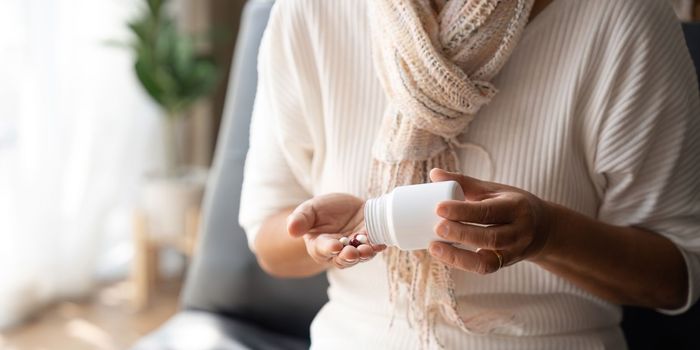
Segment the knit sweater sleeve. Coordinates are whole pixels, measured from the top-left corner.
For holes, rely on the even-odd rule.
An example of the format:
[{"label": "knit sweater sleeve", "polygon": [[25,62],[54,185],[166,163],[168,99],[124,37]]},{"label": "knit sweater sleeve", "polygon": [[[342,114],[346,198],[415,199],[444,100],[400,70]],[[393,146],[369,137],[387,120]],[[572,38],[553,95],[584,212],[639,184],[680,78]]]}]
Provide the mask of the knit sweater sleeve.
[{"label": "knit sweater sleeve", "polygon": [[259,230],[265,219],[283,209],[295,206],[311,197],[311,186],[310,169],[314,155],[313,139],[305,115],[304,101],[306,97],[302,96],[301,85],[304,79],[298,65],[300,50],[304,50],[304,36],[299,34],[303,21],[296,1],[287,0],[277,2],[273,7],[267,28],[263,36],[258,58],[258,84],[250,131],[250,147],[246,159],[239,217],[239,222],[246,232],[251,250]]},{"label": "knit sweater sleeve", "polygon": [[659,1],[644,0],[625,9],[625,16],[610,37],[617,46],[608,50],[599,63],[605,74],[598,77],[597,104],[601,122],[595,149],[594,171],[603,181],[602,201],[598,215],[599,219],[612,224],[641,227],[665,236],[677,245],[685,260],[688,270],[689,286],[688,299],[684,306],[676,310],[658,310],[670,314],[682,313],[691,307],[700,295],[700,175],[700,119],[697,114],[700,108],[697,80],[680,25],[667,4]]}]

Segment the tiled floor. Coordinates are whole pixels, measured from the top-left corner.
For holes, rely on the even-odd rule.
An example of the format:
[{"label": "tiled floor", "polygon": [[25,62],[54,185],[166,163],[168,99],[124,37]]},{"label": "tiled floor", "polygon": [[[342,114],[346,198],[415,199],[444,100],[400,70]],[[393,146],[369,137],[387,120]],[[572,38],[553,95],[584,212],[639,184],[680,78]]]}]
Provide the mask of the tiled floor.
[{"label": "tiled floor", "polygon": [[140,312],[134,311],[129,302],[130,289],[131,285],[127,282],[106,286],[98,291],[94,296],[84,301],[62,302],[51,307],[23,325],[0,334],[0,350],[116,350],[127,349],[139,338],[156,328],[176,312],[180,284],[178,280],[161,284],[152,304],[149,308]]}]

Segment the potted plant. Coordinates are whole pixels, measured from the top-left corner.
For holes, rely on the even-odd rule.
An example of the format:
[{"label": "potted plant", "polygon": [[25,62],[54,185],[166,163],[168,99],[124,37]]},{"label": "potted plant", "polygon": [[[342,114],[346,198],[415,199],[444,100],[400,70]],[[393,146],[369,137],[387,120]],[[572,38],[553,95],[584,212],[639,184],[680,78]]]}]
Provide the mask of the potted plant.
[{"label": "potted plant", "polygon": [[183,156],[184,146],[183,122],[187,117],[194,103],[206,96],[212,91],[217,81],[217,67],[211,55],[200,52],[193,36],[181,32],[168,6],[169,0],[144,0],[143,12],[127,24],[134,37],[128,46],[133,52],[135,60],[134,67],[136,76],[146,92],[161,108],[162,112],[164,149],[165,153],[165,169],[161,172],[149,174],[144,184],[142,196],[142,206],[153,233],[168,236],[182,234],[186,213],[193,207],[198,207],[201,201],[206,174],[202,169],[187,167]]}]

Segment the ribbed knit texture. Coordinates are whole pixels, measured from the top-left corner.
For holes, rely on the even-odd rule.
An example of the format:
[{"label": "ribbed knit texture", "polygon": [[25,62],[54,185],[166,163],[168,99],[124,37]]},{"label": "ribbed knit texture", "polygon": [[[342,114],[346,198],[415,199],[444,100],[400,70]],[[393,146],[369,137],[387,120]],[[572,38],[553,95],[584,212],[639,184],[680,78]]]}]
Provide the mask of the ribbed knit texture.
[{"label": "ribbed knit texture", "polygon": [[[462,140],[482,146],[494,161],[474,149],[460,149],[462,173],[523,188],[541,197],[612,224],[640,226],[667,236],[679,246],[689,267],[690,295],[685,310],[697,299],[700,282],[700,110],[696,78],[679,24],[666,0],[556,0],[529,24],[507,64],[493,82],[501,91],[476,117]],[[366,0],[278,0],[260,50],[259,87],[251,133],[251,141],[242,196],[241,221],[252,243],[264,218],[323,192],[347,192],[361,197],[366,193],[371,151],[387,102],[373,68]],[[447,349],[576,349],[625,348],[619,325],[621,309],[530,263],[524,261],[486,276],[457,271],[453,274],[462,317],[472,319],[501,313],[507,321],[485,336],[468,335],[443,322],[437,330]],[[406,306],[399,303],[397,317],[390,329],[391,310],[384,260],[377,258],[345,270],[328,270],[330,302],[321,310],[312,327],[313,349],[344,348],[410,349],[419,347],[418,336],[405,321]]]}]

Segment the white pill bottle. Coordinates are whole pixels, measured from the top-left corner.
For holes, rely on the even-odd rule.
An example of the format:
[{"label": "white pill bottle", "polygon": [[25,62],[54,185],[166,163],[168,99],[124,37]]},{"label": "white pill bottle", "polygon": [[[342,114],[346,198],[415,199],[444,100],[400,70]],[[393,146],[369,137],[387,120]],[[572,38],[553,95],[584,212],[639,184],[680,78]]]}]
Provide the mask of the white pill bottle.
[{"label": "white pill bottle", "polygon": [[433,230],[441,218],[436,213],[437,203],[448,200],[464,200],[464,194],[460,185],[454,181],[441,182],[404,186],[397,187],[389,193],[377,198],[370,199],[366,202],[364,210],[366,228],[369,234],[371,244],[383,244],[397,247],[402,250],[416,250],[427,249],[431,241],[441,241]]}]

